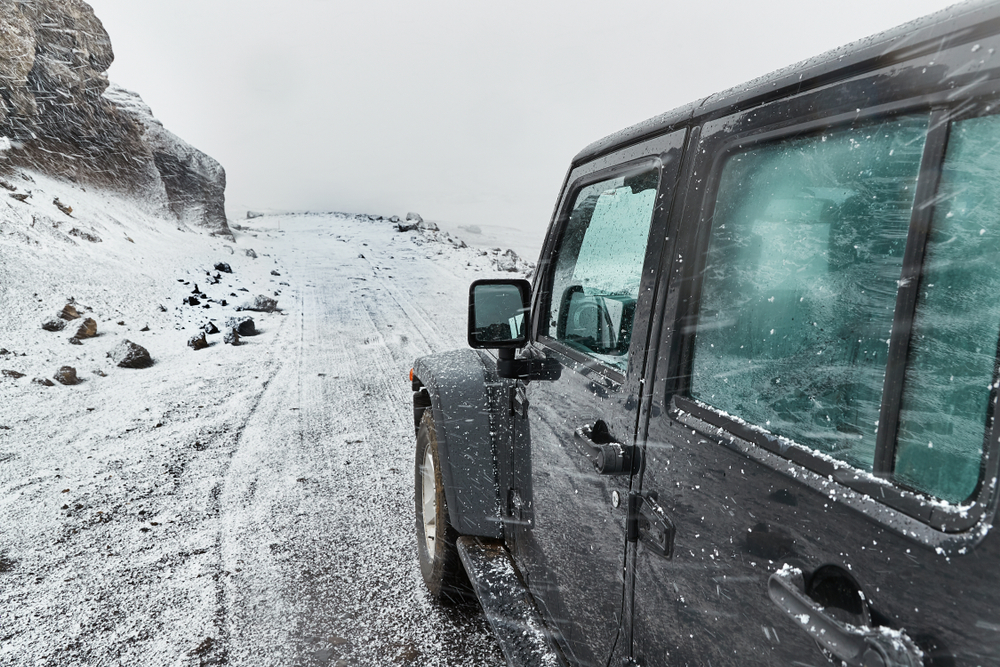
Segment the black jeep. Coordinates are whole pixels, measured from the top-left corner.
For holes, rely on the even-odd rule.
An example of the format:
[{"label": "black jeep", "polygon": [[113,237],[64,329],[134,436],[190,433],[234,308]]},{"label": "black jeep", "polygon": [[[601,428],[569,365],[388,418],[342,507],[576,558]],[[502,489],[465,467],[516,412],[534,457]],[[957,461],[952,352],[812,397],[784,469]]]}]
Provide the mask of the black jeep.
[{"label": "black jeep", "polygon": [[971,2],[657,117],[591,145],[573,159],[540,258],[535,281],[476,281],[469,297],[469,349],[423,358],[415,363],[416,521],[421,572],[431,592],[438,597],[472,583],[510,664],[631,665],[1000,665],[1000,537],[994,533],[1000,430],[995,426],[1000,331],[1000,5]]}]

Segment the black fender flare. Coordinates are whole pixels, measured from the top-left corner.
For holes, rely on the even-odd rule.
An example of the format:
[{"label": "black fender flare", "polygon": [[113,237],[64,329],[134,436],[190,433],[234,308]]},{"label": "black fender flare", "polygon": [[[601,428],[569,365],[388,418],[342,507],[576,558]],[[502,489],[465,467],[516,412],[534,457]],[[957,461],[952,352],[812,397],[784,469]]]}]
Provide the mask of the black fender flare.
[{"label": "black fender flare", "polygon": [[418,429],[425,410],[431,408],[434,420],[451,526],[461,535],[502,539],[496,445],[494,440],[496,412],[494,396],[499,389],[499,381],[495,373],[495,364],[486,354],[470,349],[460,349],[419,358],[415,361],[413,378],[414,400],[414,424]]}]

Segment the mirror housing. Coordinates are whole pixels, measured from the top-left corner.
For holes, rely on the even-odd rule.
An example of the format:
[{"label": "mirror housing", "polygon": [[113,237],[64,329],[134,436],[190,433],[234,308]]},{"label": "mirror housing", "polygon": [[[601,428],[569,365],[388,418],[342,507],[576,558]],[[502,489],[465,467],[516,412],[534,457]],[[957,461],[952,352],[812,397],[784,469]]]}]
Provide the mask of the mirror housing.
[{"label": "mirror housing", "polygon": [[474,281],[470,287],[468,329],[468,340],[470,347],[477,349],[487,349],[510,350],[523,347],[527,344],[530,334],[530,312],[531,284],[525,279],[483,279]]}]

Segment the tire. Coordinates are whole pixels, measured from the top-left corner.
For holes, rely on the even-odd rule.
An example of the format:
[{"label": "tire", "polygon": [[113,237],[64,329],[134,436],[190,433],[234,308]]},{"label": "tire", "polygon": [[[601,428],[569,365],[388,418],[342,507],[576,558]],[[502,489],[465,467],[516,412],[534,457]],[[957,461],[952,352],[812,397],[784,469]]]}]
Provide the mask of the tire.
[{"label": "tire", "polygon": [[457,600],[465,598],[469,585],[455,545],[458,534],[449,522],[447,505],[441,471],[441,462],[432,411],[428,408],[424,412],[417,432],[415,466],[415,503],[417,550],[421,574],[427,588],[433,597],[440,600]]}]

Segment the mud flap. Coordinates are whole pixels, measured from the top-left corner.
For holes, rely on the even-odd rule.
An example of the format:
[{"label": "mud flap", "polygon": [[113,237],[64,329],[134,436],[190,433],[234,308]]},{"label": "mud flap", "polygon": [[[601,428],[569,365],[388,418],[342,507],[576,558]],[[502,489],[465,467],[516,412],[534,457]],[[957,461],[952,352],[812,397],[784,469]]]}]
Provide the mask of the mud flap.
[{"label": "mud flap", "polygon": [[517,572],[510,554],[500,542],[476,537],[460,537],[456,543],[460,557],[476,594],[497,638],[508,665],[512,667],[563,667],[565,663],[533,603],[530,595]]}]

